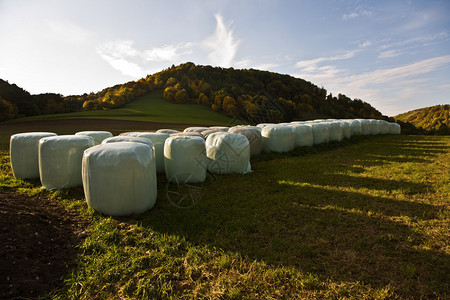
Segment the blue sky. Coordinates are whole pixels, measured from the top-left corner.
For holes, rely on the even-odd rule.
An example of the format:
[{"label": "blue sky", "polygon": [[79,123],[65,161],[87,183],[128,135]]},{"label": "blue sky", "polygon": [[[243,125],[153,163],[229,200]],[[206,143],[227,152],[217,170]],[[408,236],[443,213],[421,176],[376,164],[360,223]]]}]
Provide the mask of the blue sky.
[{"label": "blue sky", "polygon": [[225,67],[262,69],[302,78],[324,88],[335,95],[342,92],[351,98],[359,98],[371,104],[384,114],[391,116],[413,109],[439,104],[448,104],[450,92],[450,0],[433,1],[393,0],[388,1],[278,0],[205,1],[183,0],[160,1],[140,0],[0,0],[0,78],[16,84],[32,93],[54,92],[66,95],[95,92],[107,87],[144,77],[168,67],[189,61],[199,64]]}]

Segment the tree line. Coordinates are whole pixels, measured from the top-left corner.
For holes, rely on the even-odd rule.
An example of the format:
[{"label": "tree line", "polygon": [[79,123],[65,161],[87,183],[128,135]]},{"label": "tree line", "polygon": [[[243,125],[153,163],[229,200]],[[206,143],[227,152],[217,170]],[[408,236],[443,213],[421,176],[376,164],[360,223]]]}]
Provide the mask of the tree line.
[{"label": "tree line", "polygon": [[172,103],[194,103],[207,106],[216,111],[232,117],[240,118],[251,123],[274,122],[286,122],[294,120],[304,120],[318,118],[361,118],[388,119],[368,103],[358,99],[351,99],[343,94],[334,95],[328,93],[323,87],[319,87],[305,80],[273,72],[250,69],[238,69],[196,65],[190,62],[177,66],[173,66],[159,72],[136,81],[132,81],[107,88],[95,93],[68,96],[64,97],[59,94],[48,94],[32,95],[16,85],[0,80],[0,121],[26,116],[80,111],[118,108],[152,91],[161,90],[165,99]]}]

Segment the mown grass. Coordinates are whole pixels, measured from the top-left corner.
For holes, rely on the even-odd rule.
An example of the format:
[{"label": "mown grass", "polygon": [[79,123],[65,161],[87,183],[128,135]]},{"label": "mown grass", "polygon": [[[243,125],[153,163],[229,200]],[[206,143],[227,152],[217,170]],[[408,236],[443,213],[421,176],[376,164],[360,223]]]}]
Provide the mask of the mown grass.
[{"label": "mown grass", "polygon": [[164,100],[162,91],[154,91],[125,105],[124,107],[116,109],[78,112],[71,113],[36,116],[23,118],[10,121],[11,122],[19,122],[41,120],[70,119],[86,118],[93,119],[111,119],[116,120],[139,121],[170,123],[190,124],[209,125],[213,124],[220,125],[226,125],[233,121],[232,119],[222,114],[213,111],[208,107],[196,104],[173,104]]},{"label": "mown grass", "polygon": [[[343,143],[311,148],[302,148],[287,154],[266,154],[252,159],[253,172],[249,174],[211,177],[195,190],[196,205],[188,208],[175,207],[167,198],[166,189],[173,189],[162,177],[158,177],[158,200],[156,206],[145,214],[124,218],[104,217],[88,209],[78,188],[49,195],[61,199],[61,203],[80,210],[92,223],[89,236],[80,247],[77,266],[66,278],[65,285],[54,296],[61,299],[158,298],[270,299],[322,298],[384,299],[389,298],[448,298],[450,280],[449,175],[450,137],[400,135],[354,138]],[[8,164],[8,153],[2,151],[1,188],[11,188],[23,193],[39,191],[37,182],[23,182],[12,178]]]}]

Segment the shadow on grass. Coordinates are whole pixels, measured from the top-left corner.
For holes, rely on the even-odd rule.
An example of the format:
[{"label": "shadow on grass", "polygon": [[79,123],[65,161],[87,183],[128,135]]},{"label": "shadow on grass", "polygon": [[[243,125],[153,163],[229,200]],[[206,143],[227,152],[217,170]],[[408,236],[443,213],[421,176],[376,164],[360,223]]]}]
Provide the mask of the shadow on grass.
[{"label": "shadow on grass", "polygon": [[[181,209],[172,205],[166,198],[163,184],[159,184],[158,204],[148,213],[131,218],[120,218],[125,222],[141,224],[160,232],[179,236],[196,245],[207,245],[238,253],[252,261],[259,260],[274,266],[289,266],[337,281],[363,282],[377,288],[385,288],[389,283],[399,295],[405,297],[430,297],[445,295],[449,288],[449,256],[436,249],[427,246],[428,238],[422,230],[406,224],[432,221],[439,218],[441,207],[428,204],[395,199],[396,194],[420,196],[433,188],[427,184],[419,184],[403,180],[382,179],[359,176],[366,167],[351,167],[363,161],[363,166],[381,165],[396,161],[396,155],[402,155],[402,142],[412,140],[411,147],[415,147],[414,139],[405,136],[398,141],[388,138],[379,138],[380,147],[373,147],[373,141],[348,149],[335,148],[320,156],[313,155],[300,159],[292,159],[292,155],[279,155],[278,160],[264,159],[257,161],[255,165],[256,172],[242,176],[234,175],[219,177],[215,181],[201,186],[203,193],[196,205],[188,209]],[[414,162],[421,163],[436,156],[436,152],[413,148],[404,159],[406,163]],[[360,192],[366,188],[372,193]]]}]

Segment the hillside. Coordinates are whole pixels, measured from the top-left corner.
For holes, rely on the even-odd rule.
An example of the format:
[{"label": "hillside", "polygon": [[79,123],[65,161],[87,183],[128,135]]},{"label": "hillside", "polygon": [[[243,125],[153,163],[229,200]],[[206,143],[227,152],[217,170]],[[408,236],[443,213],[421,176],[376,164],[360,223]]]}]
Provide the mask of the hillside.
[{"label": "hillside", "polygon": [[414,110],[395,116],[395,120],[411,124],[418,129],[421,133],[432,134],[450,134],[450,105],[446,104],[447,105],[438,105]]},{"label": "hillside", "polygon": [[302,79],[276,73],[251,69],[240,70],[232,68],[225,68],[206,66],[197,66],[192,63],[177,65],[136,81],[132,81],[114,86],[95,93],[63,97],[58,94],[52,94],[32,95],[15,85],[2,81],[0,87],[0,104],[6,108],[1,110],[7,112],[0,116],[0,121],[19,117],[80,111],[105,110],[119,108],[153,91],[161,91],[168,102],[180,104],[192,103],[204,105],[219,113],[253,123],[268,122],[278,122],[319,118],[365,118],[388,119],[377,110],[369,104],[359,99],[353,100],[342,94],[335,96],[328,94],[326,90]]}]

